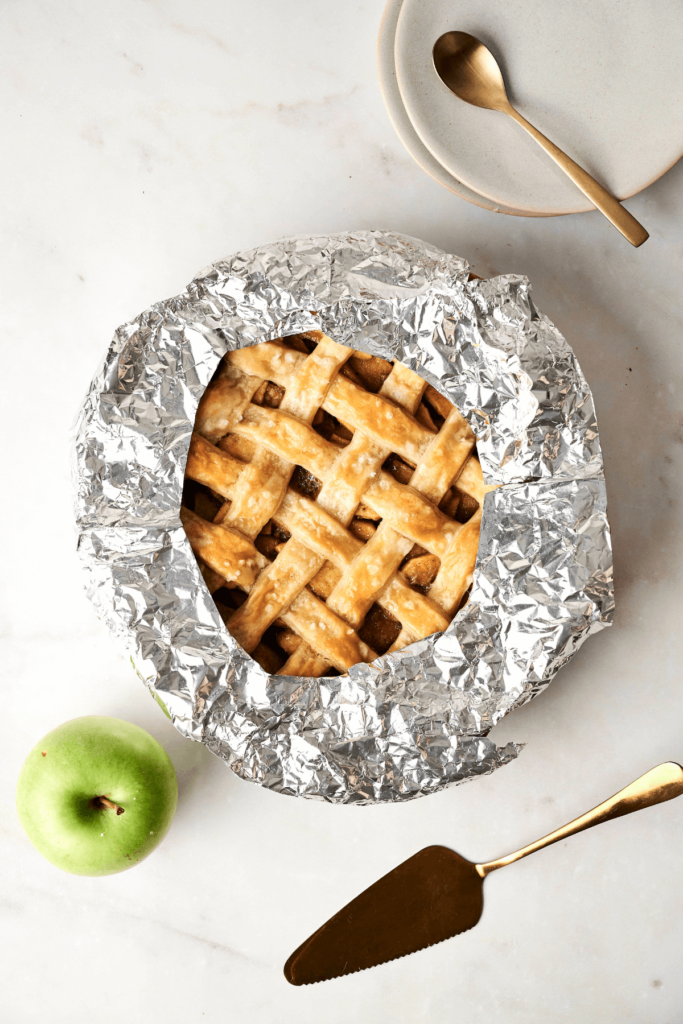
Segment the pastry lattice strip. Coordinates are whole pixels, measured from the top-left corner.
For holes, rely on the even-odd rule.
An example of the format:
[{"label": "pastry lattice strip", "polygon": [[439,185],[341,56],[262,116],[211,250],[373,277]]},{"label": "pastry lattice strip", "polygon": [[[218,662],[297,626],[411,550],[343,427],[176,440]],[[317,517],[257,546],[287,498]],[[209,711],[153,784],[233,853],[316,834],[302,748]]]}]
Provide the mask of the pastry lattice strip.
[{"label": "pastry lattice strip", "polygon": [[[376,655],[356,634],[370,605],[376,601],[403,624],[393,649],[446,627],[470,582],[478,543],[478,523],[455,523],[435,507],[459,474],[458,487],[482,502],[483,483],[478,462],[470,458],[475,436],[454,408],[436,436],[411,417],[422,396],[426,382],[398,363],[375,396],[337,373],[353,352],[317,333],[318,346],[309,356],[273,342],[231,353],[201,402],[194,435],[186,474],[229,500],[212,525],[185,511],[183,517],[194,551],[213,571],[248,591],[247,601],[230,619],[230,630],[248,651],[253,651],[271,622],[282,620],[304,639],[281,672],[299,675],[304,664],[317,676],[333,665],[343,672],[359,660],[373,660]],[[396,570],[415,542],[438,556],[442,564],[436,579],[438,600],[413,590]],[[320,405],[354,431],[351,443],[341,450],[312,429],[311,423]],[[292,535],[271,564],[255,548],[252,541],[270,518]],[[374,537],[365,546],[346,528],[361,501],[383,519]],[[315,503],[286,487],[297,463],[323,481]],[[417,466],[409,487],[399,483],[380,468],[391,451]],[[340,576],[324,604],[306,587],[330,562]],[[277,409],[250,404],[256,392],[268,379],[286,387],[283,401]],[[228,431],[252,448],[252,459],[246,464],[212,444]]]}]

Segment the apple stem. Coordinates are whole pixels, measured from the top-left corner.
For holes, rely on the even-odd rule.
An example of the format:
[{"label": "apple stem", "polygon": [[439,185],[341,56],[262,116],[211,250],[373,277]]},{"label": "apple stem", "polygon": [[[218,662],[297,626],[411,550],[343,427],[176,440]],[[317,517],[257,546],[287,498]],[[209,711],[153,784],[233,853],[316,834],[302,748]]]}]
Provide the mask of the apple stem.
[{"label": "apple stem", "polygon": [[94,802],[96,806],[102,806],[114,811],[119,815],[124,813],[124,808],[110,800],[105,796],[100,796],[95,798]]}]

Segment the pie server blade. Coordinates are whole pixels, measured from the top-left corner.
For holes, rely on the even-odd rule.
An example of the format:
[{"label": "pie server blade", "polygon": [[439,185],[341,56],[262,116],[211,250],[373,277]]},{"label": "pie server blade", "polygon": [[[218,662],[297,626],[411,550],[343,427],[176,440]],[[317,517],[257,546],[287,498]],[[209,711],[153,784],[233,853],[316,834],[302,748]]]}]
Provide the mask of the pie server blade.
[{"label": "pie server blade", "polygon": [[454,936],[471,928],[479,921],[483,907],[483,880],[473,864],[446,847],[436,845],[425,848],[385,875],[348,904],[305,941],[289,958],[284,968],[285,977],[293,985],[308,984],[359,971],[409,954]]}]

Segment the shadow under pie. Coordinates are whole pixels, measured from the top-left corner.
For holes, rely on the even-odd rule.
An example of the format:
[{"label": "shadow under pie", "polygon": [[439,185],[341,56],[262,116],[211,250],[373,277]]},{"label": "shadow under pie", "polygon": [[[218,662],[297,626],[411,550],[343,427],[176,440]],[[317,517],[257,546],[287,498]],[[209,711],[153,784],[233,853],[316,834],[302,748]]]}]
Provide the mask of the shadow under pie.
[{"label": "shadow under pie", "polygon": [[487,490],[476,454],[475,437],[466,420],[448,400],[405,366],[349,349],[316,330],[230,352],[221,361],[200,402],[188,456],[180,517],[205,581],[227,629],[268,673],[295,676],[331,676],[444,630],[467,599],[476,560],[484,497]]}]

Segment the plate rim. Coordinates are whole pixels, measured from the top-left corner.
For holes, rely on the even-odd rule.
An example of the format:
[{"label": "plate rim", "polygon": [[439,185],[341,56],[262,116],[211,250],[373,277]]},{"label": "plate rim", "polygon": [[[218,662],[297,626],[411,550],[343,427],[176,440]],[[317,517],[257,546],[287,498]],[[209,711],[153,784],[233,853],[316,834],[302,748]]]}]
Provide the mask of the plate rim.
[{"label": "plate rim", "polygon": [[[529,217],[546,217],[555,215],[523,210],[493,202],[462,183],[427,149],[414,128],[403,103],[397,79],[394,58],[395,27],[403,0],[387,0],[381,19],[377,43],[377,65],[380,90],[389,119],[401,143],[418,166],[440,185],[460,198],[480,208],[510,216]],[[399,110],[404,114],[407,124],[400,120]]]}]

